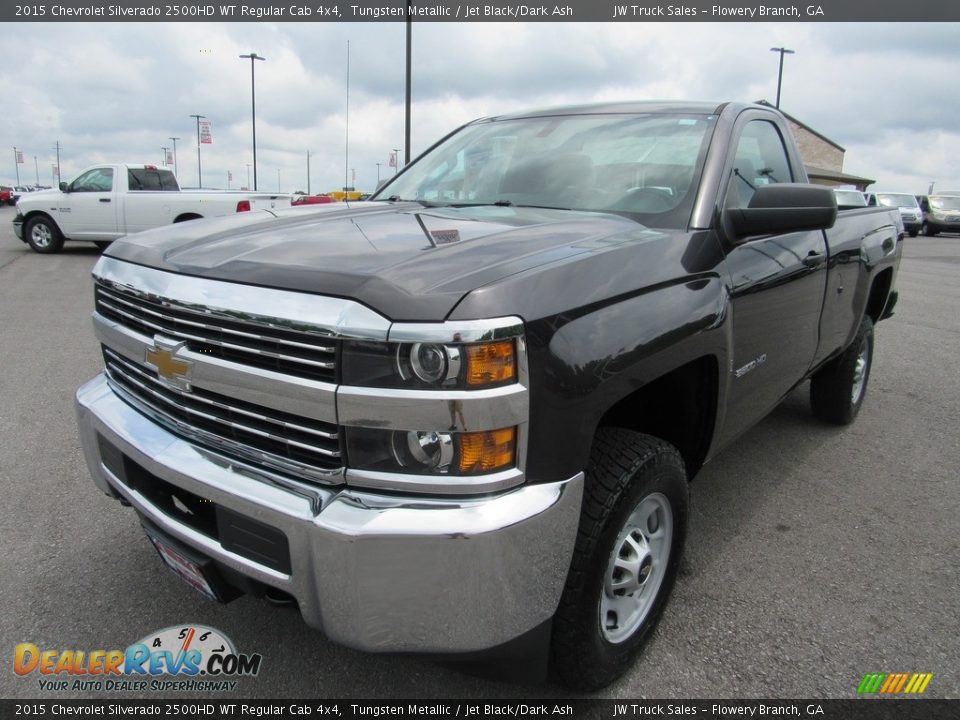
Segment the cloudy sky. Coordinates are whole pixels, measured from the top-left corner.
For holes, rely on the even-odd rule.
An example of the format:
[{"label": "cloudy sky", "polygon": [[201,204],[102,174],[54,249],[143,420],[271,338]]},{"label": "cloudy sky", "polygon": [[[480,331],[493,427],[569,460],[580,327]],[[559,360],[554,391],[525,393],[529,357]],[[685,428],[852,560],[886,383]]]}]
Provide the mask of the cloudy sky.
[{"label": "cloudy sky", "polygon": [[[388,172],[389,150],[404,147],[404,23],[181,23],[0,24],[4,72],[0,74],[0,147],[0,183],[14,180],[13,146],[25,152],[21,181],[36,182],[35,155],[41,183],[50,185],[55,141],[60,140],[63,180],[96,162],[161,163],[170,136],[177,136],[179,175],[183,186],[197,185],[196,125],[190,114],[205,114],[212,122],[214,144],[202,147],[203,186],[226,187],[228,170],[233,172],[232,188],[245,185],[251,154],[249,62],[237,56],[254,51],[268,59],[257,63],[258,188],[277,190],[288,192],[306,188],[306,152],[311,151],[311,191],[338,189],[353,171],[357,188],[369,190]],[[874,188],[922,193],[933,180],[939,189],[960,188],[960,116],[958,24],[800,23],[474,23],[414,25],[412,152],[414,156],[452,128],[475,117],[526,108],[617,99],[771,100],[776,96],[777,55],[768,48],[782,45],[797,51],[785,60],[782,109],[846,148],[845,172],[877,179]],[[350,46],[349,159],[345,158],[347,42]]]}]

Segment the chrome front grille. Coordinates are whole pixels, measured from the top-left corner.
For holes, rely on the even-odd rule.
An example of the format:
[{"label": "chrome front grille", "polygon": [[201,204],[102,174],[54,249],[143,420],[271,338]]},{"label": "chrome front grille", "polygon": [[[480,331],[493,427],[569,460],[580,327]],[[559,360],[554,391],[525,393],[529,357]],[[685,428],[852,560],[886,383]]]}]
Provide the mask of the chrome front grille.
[{"label": "chrome front grille", "polygon": [[173,432],[210,449],[301,477],[305,475],[324,482],[330,482],[333,474],[341,470],[342,464],[338,427],[332,424],[231,398],[196,387],[189,391],[180,390],[160,380],[155,370],[131,360],[104,346],[103,353],[108,378],[116,391],[136,407]]},{"label": "chrome front grille", "polygon": [[226,311],[182,304],[115,285],[97,282],[95,294],[95,309],[105,317],[138,333],[151,337],[158,334],[176,341],[186,341],[188,349],[240,364],[314,380],[336,382],[338,341],[310,331],[276,326],[236,312],[234,318]]}]

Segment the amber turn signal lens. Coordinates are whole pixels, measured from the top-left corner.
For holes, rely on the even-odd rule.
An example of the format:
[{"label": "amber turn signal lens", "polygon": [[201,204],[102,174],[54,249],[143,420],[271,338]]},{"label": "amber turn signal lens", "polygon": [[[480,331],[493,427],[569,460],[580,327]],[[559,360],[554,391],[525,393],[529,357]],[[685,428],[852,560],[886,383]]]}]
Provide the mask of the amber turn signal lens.
[{"label": "amber turn signal lens", "polygon": [[459,474],[473,474],[493,472],[514,465],[516,442],[516,427],[490,431],[458,434],[460,448],[459,463]]},{"label": "amber turn signal lens", "polygon": [[516,355],[513,339],[495,342],[469,345],[465,346],[467,360],[466,375],[466,385],[471,386],[492,385],[515,379],[517,375],[516,366]]}]

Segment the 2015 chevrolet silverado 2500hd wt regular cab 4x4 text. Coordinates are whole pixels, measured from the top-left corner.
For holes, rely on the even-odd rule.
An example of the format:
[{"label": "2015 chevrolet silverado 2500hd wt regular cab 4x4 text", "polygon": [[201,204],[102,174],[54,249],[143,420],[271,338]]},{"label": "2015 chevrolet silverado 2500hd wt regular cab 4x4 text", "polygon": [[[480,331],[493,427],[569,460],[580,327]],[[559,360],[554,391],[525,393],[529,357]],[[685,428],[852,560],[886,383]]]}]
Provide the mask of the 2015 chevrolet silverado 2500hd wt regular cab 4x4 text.
[{"label": "2015 chevrolet silverado 2500hd wt regular cab 4x4 text", "polygon": [[548,649],[560,676],[568,685],[599,688],[623,672],[657,623],[675,578],[687,522],[687,478],[810,376],[813,412],[831,423],[849,423],[861,408],[870,372],[876,323],[892,312],[901,241],[894,209],[838,209],[831,189],[809,185],[783,116],[768,107],[741,104],[637,103],[569,108],[477,120],[447,136],[401,172],[369,202],[230,217],[147,232],[114,244],[95,267],[95,331],[102,345],[106,371],[77,391],[82,447],[100,489],[135,508],[154,543],[194,586],[215,597],[242,590],[291,598],[307,621],[336,641],[363,650],[442,654]]},{"label": "2015 chevrolet silverado 2500hd wt regular cab 4x4 text", "polygon": [[21,196],[17,203],[18,212],[13,222],[16,235],[38,253],[55,253],[61,249],[64,240],[87,240],[103,246],[125,235],[187,220],[233,214],[239,212],[290,206],[290,197],[276,194],[221,191],[181,191],[172,171],[148,165],[106,164],[85,169],[71,183],[62,182],[60,188]]}]

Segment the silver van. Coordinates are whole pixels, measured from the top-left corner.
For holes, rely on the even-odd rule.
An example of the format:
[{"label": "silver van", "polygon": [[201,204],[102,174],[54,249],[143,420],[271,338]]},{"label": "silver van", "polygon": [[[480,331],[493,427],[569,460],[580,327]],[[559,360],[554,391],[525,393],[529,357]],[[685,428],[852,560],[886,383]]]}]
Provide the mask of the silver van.
[{"label": "silver van", "polygon": [[904,227],[911,237],[916,237],[920,232],[923,222],[923,213],[914,195],[908,193],[892,192],[879,192],[875,193],[868,193],[866,197],[868,206],[877,206],[894,207],[899,209]]}]

